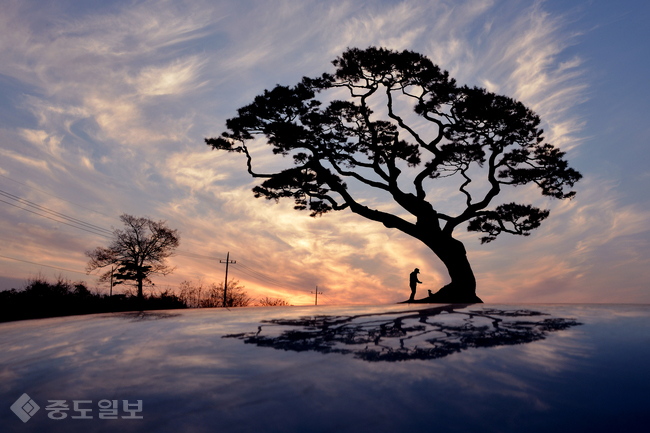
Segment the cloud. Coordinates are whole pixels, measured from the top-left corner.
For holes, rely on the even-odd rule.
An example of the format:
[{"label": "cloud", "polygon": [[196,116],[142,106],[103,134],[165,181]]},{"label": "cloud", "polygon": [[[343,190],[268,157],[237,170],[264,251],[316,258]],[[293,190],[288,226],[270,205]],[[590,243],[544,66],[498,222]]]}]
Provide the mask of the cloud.
[{"label": "cloud", "polygon": [[643,288],[649,275],[643,250],[648,247],[648,230],[646,222],[650,214],[635,205],[624,205],[616,198],[615,185],[602,179],[587,177],[574,200],[560,203],[553,207],[550,217],[530,238],[515,237],[499,239],[491,247],[483,248],[469,244],[471,257],[475,257],[480,264],[476,269],[488,300],[540,302],[553,302],[561,299],[565,302],[616,302],[621,293],[617,286],[624,286],[631,294],[633,286],[639,291],[633,300],[643,303]]},{"label": "cloud", "polygon": [[4,149],[0,149],[0,152],[4,157],[13,159],[13,160],[22,164],[27,165],[44,170],[48,170],[48,166],[47,162],[39,159],[35,159],[24,156],[25,155],[18,154],[9,150]]},{"label": "cloud", "polygon": [[[421,52],[449,71],[462,84],[477,85],[520,99],[541,114],[549,140],[570,151],[570,159],[582,153],[585,120],[577,115],[576,107],[587,99],[586,65],[580,55],[566,55],[567,49],[579,43],[580,32],[570,31],[567,16],[549,13],[544,2],[529,4],[487,1],[319,2],[260,2],[247,5],[235,2],[175,2],[162,0],[70,9],[55,3],[43,9],[9,1],[0,18],[0,72],[25,85],[19,105],[34,114],[36,125],[2,131],[2,173],[42,185],[65,199],[79,198],[87,207],[108,215],[127,213],[165,219],[182,233],[181,249],[203,255],[223,257],[228,251],[244,265],[231,271],[256,294],[287,297],[295,303],[310,303],[315,285],[325,292],[323,303],[397,302],[409,295],[406,278],[415,266],[427,271],[424,289],[437,289],[448,281],[444,267],[423,244],[345,211],[316,219],[295,211],[291,202],[277,204],[252,198],[252,183],[241,155],[208,152],[202,138],[218,135],[236,110],[276,83],[292,85],[304,75],[314,76],[333,69],[329,62],[347,47],[384,46]],[[475,235],[457,230],[459,237],[467,244],[486,300],[519,300],[585,299],[578,290],[579,284],[595,284],[602,299],[606,298],[603,273],[609,259],[628,271],[644,264],[631,253],[645,248],[627,239],[646,236],[643,222],[648,216],[636,206],[621,207],[616,187],[608,179],[586,175],[573,202],[548,203],[535,188],[514,188],[502,197],[552,207],[551,218],[531,237],[497,241],[479,248]],[[72,258],[63,267],[84,268],[83,251],[104,241],[24,215],[20,233],[11,235],[12,249],[25,243],[24,258],[56,261],[62,250]],[[174,256],[177,272],[157,284],[173,286],[188,278],[221,281],[224,269],[212,260]],[[428,195],[436,202],[457,209],[454,182],[431,182]],[[269,154],[267,145],[261,143],[254,151],[257,170],[275,170],[291,162]],[[403,213],[391,199],[355,186],[365,204]],[[56,208],[106,226],[119,225],[115,220],[72,206]],[[26,187],[16,188],[36,201],[57,205]],[[619,257],[613,260],[605,251],[614,244]],[[6,217],[13,222],[20,220],[21,210]],[[422,130],[430,127],[417,119]]]},{"label": "cloud", "polygon": [[199,72],[198,69],[205,64],[205,60],[201,60],[199,56],[192,56],[186,59],[179,59],[163,66],[152,66],[144,67],[133,82],[137,95],[150,96],[165,95],[185,93],[198,88],[205,83],[194,83]]}]

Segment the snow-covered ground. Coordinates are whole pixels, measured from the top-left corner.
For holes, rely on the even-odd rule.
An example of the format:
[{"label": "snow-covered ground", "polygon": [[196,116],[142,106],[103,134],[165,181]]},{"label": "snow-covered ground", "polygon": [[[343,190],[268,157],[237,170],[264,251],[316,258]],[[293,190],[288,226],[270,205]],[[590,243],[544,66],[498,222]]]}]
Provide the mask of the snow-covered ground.
[{"label": "snow-covered ground", "polygon": [[119,313],[36,320],[0,324],[0,432],[146,431],[150,432],[365,432],[474,431],[479,432],[645,431],[650,423],[650,305],[504,305],[476,304],[467,306],[397,305],[338,307],[272,307],[262,308],[178,310],[138,313]]}]

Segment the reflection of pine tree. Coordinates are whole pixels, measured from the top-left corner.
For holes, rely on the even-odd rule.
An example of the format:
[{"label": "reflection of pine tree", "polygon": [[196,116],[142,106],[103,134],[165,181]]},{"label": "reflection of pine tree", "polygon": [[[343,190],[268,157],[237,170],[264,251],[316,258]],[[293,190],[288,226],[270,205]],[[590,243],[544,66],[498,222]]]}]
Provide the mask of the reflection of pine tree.
[{"label": "reflection of pine tree", "polygon": [[[227,335],[223,337],[241,339],[246,343],[283,350],[352,354],[357,358],[369,361],[402,361],[414,359],[432,359],[442,357],[474,347],[487,347],[528,343],[546,338],[547,333],[581,325],[575,319],[547,318],[539,320],[518,320],[513,318],[548,316],[544,313],[527,310],[515,310],[505,311],[493,309],[464,311],[465,305],[439,307],[405,312],[392,312],[351,316],[325,316],[307,317],[293,320],[283,319],[263,321],[256,332]],[[445,312],[445,320],[434,322],[428,320]],[[264,330],[270,331],[265,335]]]}]

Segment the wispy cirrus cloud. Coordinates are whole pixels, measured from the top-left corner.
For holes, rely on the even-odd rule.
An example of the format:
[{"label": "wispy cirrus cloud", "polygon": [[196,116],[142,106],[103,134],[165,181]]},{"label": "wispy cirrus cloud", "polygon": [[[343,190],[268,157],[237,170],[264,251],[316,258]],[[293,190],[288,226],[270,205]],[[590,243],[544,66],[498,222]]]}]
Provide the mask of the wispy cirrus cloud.
[{"label": "wispy cirrus cloud", "polygon": [[[576,109],[587,97],[586,63],[580,55],[566,53],[583,39],[573,28],[570,13],[550,13],[545,3],[523,4],[509,1],[295,2],[191,2],[156,0],[133,4],[115,3],[97,7],[83,5],[70,9],[54,4],[42,9],[9,0],[0,18],[0,73],[23,86],[15,108],[32,114],[31,126],[2,126],[3,174],[43,185],[65,198],[77,198],[99,212],[116,216],[123,212],[165,219],[182,233],[182,249],[213,257],[229,251],[257,274],[233,267],[232,273],[256,293],[287,297],[297,303],[309,303],[316,284],[329,294],[323,298],[330,303],[394,302],[408,296],[405,279],[414,266],[426,270],[424,289],[436,290],[448,280],[445,269],[428,249],[404,235],[346,212],[313,219],[292,209],[292,203],[274,203],[252,198],[252,183],[241,156],[209,152],[202,139],[219,134],[235,110],[275,83],[292,85],[304,75],[313,76],[332,69],[330,61],[348,47],[384,46],[421,52],[446,69],[462,84],[479,85],[521,100],[541,115],[549,140],[569,151],[569,159],[580,157],[585,139],[584,122]],[[479,277],[479,293],[486,301],[580,299],[579,285],[598,286],[594,292],[606,299],[602,269],[612,259],[603,250],[616,244],[620,268],[637,269],[644,264],[633,254],[646,247],[634,242],[625,247],[623,240],[643,237],[645,213],[634,206],[620,207],[610,181],[587,172],[573,202],[548,202],[534,189],[516,188],[503,197],[552,208],[551,218],[530,238],[499,239],[493,244],[479,246],[475,234],[460,232]],[[70,258],[64,267],[84,268],[83,251],[104,241],[93,237],[66,238],[65,229],[46,237],[40,219],[12,211],[4,219],[22,226],[7,245],[24,245],[24,256],[54,261],[63,247]],[[177,273],[158,283],[176,285],[187,278],[220,281],[223,269],[211,261],[176,256]],[[119,224],[116,220],[53,201],[49,205],[107,226]],[[429,192],[436,202],[456,206],[452,196],[458,185],[431,183]],[[287,163],[267,154],[263,143],[254,150],[259,167],[275,169]],[[364,202],[399,212],[391,200],[359,188]],[[36,201],[48,199],[33,190],[16,188]]]}]

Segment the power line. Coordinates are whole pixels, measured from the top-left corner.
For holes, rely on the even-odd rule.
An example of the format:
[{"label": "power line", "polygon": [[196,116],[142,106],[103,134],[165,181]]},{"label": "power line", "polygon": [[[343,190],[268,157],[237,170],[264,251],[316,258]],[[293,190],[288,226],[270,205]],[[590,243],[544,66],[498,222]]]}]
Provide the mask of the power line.
[{"label": "power line", "polygon": [[[305,289],[277,280],[262,273],[239,261],[238,263],[238,267],[233,269],[233,273],[242,273],[263,283],[272,285],[280,288],[306,291]],[[223,260],[218,257],[203,255],[181,250],[176,250],[174,254],[194,258],[213,260]]]},{"label": "power line", "polygon": [[288,286],[293,287],[294,290],[307,291],[307,289],[300,287],[294,285],[294,284],[278,280],[272,277],[269,277],[262,273],[256,270],[251,268],[245,264],[241,264],[241,267],[253,273],[261,276],[261,277],[269,282],[278,286],[286,287]]},{"label": "power line", "polygon": [[58,220],[38,213],[21,207],[3,200],[0,200],[0,202],[2,202],[10,205],[17,208],[37,215],[51,220],[56,222],[70,226],[90,233],[109,238],[107,235],[93,231],[77,226]]},{"label": "power line", "polygon": [[[0,199],[1,202],[44,218],[82,230],[94,234],[108,238],[112,232],[101,227],[52,210],[2,190],[0,190],[0,196],[16,201],[16,202],[33,208],[42,212],[51,214],[47,215],[17,205]],[[246,266],[249,271],[242,271],[246,274],[267,284],[271,284],[283,288],[284,285],[275,280],[260,273]],[[220,260],[218,257],[203,255],[181,250],[176,250],[175,254],[186,256],[193,258],[200,258],[212,260]],[[53,218],[51,215],[62,219]],[[73,272],[78,271],[66,270]],[[67,221],[60,221],[64,219]],[[38,263],[28,262],[34,264]]]},{"label": "power line", "polygon": [[[56,269],[65,271],[84,275],[89,276],[87,273],[68,269],[54,266],[37,263],[6,256],[0,254],[0,258],[4,258],[7,259],[21,262],[41,266]],[[181,287],[168,284],[165,284],[165,288],[181,289],[179,288]],[[152,287],[147,288],[147,290],[154,290],[156,287],[156,285],[152,283]]]},{"label": "power line", "polygon": [[248,271],[241,268],[237,268],[234,273],[238,273],[240,272],[251,277],[260,281],[266,284],[268,284],[282,288],[286,288],[284,286],[273,281],[271,281],[263,277],[262,277],[255,275]]},{"label": "power line", "polygon": [[[88,231],[92,231],[108,234],[113,234],[113,232],[104,228],[81,220],[53,210],[2,190],[0,190],[0,196],[13,200],[19,203],[54,216],[54,217],[63,219],[75,225],[73,227],[79,228]],[[5,201],[1,200],[1,201],[23,210],[29,211],[28,209],[17,206]],[[53,219],[53,218],[31,211],[31,212],[49,219]],[[71,225],[59,220],[54,220],[69,225]]]},{"label": "power line", "polygon": [[[268,284],[281,288],[286,289],[299,290],[297,291],[307,292],[304,288],[299,287],[289,283],[285,283],[279,282],[274,279],[251,269],[243,265],[236,269],[235,273],[241,272],[262,282]],[[255,272],[255,274],[252,273]]]},{"label": "power line", "polygon": [[[238,262],[238,267],[235,271],[235,273],[241,272],[247,275],[265,283],[277,286],[281,288],[287,288],[288,284],[281,282],[258,271],[240,262]],[[174,254],[185,256],[193,258],[199,258],[213,260],[223,260],[217,257],[202,255],[181,250],[176,250]]]},{"label": "power line", "polygon": [[19,259],[2,255],[0,255],[3,258],[17,261],[36,265],[62,270],[69,272],[77,273],[85,275],[89,275],[84,272],[83,273],[81,272],[68,269],[54,266],[37,263]]},{"label": "power line", "polygon": [[114,217],[104,214],[93,209],[88,208],[82,205],[72,202],[60,197],[55,195],[39,189],[22,182],[16,180],[1,174],[0,176],[11,181],[25,186],[36,191],[38,191],[49,196],[54,197],[61,200],[79,207],[90,211],[110,218],[114,218]]},{"label": "power line", "polygon": [[7,192],[3,190],[0,190],[0,194],[10,199],[20,202],[29,206],[37,209],[54,215],[58,217],[61,217],[75,223],[78,223],[86,226],[89,228],[113,234],[111,233],[113,232],[104,228],[81,220],[50,209],[26,199]]},{"label": "power line", "polygon": [[213,260],[221,260],[223,259],[217,257],[211,256],[202,255],[182,250],[175,250],[173,255],[180,255],[195,258],[201,258]]},{"label": "power line", "polygon": [[242,267],[254,275],[258,276],[260,278],[277,285],[282,285],[283,283],[279,281],[272,277],[270,277],[242,263],[240,263],[241,267]]},{"label": "power line", "polygon": [[[50,209],[36,203],[2,190],[0,190],[0,196],[50,215],[45,215],[30,209],[0,199],[1,202],[44,218],[97,235],[110,239],[114,232],[107,229]],[[295,290],[305,291],[305,290],[275,279],[264,274],[240,262],[239,264],[242,268],[236,270],[237,274],[240,271],[245,274],[266,284],[269,284],[283,289],[292,288]],[[212,260],[222,260],[217,257],[198,254],[182,250],[176,250],[173,255],[180,255],[192,258],[196,258]],[[47,265],[40,265],[78,273],[80,272],[51,266]],[[29,187],[29,185],[24,184],[2,175],[0,176]],[[69,201],[56,196],[52,196],[67,202]],[[39,265],[38,263],[24,261],[24,262]],[[6,257],[10,259],[20,261],[22,260]],[[94,212],[93,209],[83,208]],[[33,188],[46,194],[46,192]]]}]

